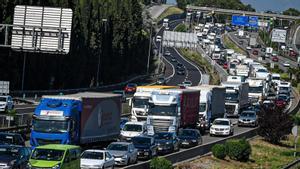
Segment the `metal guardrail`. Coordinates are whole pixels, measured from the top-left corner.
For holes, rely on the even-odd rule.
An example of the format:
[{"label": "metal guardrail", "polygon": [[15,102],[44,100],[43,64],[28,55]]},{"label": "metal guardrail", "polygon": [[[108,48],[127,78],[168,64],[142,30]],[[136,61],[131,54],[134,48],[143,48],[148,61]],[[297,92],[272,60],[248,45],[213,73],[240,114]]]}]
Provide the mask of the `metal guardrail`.
[{"label": "metal guardrail", "polygon": [[127,83],[134,82],[140,80],[142,80],[148,77],[156,77],[162,74],[152,74],[150,75],[140,75],[132,78],[126,81],[115,84],[107,85],[98,87],[84,88],[70,89],[52,90],[34,90],[16,91],[11,91],[11,95],[14,96],[18,96],[22,97],[24,93],[26,96],[30,96],[32,97],[36,95],[40,96],[43,95],[50,95],[63,93],[64,94],[69,94],[78,92],[93,91],[98,91],[96,92],[104,91],[108,91],[117,89],[121,87],[124,87]]}]

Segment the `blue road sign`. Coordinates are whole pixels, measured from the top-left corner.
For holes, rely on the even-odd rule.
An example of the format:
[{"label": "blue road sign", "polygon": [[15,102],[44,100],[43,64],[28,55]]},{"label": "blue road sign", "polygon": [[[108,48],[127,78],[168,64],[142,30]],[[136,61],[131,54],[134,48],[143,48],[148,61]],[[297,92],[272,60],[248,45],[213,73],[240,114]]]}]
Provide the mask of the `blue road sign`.
[{"label": "blue road sign", "polygon": [[243,16],[233,15],[232,18],[232,25],[242,26],[246,26],[248,23],[248,16]]},{"label": "blue road sign", "polygon": [[246,26],[254,27],[258,27],[258,16],[249,16],[248,19],[249,17],[248,21],[248,25]]}]

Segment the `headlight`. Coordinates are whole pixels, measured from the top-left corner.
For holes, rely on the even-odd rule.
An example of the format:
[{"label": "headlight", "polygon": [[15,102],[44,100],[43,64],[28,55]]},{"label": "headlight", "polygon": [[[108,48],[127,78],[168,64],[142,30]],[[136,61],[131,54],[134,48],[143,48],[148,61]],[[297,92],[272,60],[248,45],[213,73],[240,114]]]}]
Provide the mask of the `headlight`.
[{"label": "headlight", "polygon": [[230,130],[230,128],[225,128],[225,130]]},{"label": "headlight", "polygon": [[214,130],[214,127],[210,127],[211,130]]},{"label": "headlight", "polygon": [[54,169],[60,169],[60,164],[58,164],[53,167],[51,168]]},{"label": "headlight", "polygon": [[124,159],[128,159],[126,158],[128,157],[126,153],[125,155],[121,157]]},{"label": "headlight", "polygon": [[193,143],[197,142],[197,140],[192,140]]},{"label": "headlight", "polygon": [[13,161],[10,161],[8,165],[11,166],[13,166],[15,164],[16,160],[11,160]]},{"label": "headlight", "polygon": [[167,145],[171,144],[171,142],[166,142]]}]

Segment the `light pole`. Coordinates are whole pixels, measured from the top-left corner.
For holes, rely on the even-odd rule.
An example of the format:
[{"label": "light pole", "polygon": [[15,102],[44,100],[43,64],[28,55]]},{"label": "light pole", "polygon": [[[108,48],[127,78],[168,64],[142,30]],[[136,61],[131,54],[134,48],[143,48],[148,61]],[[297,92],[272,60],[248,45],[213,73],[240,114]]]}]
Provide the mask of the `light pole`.
[{"label": "light pole", "polygon": [[26,65],[26,60],[27,54],[28,53],[24,52],[23,68],[22,75],[22,80],[21,84],[22,82],[21,86],[21,90],[23,93],[24,87],[25,73]]},{"label": "light pole", "polygon": [[149,45],[148,53],[147,66],[147,76],[149,74],[149,70],[150,58],[151,53],[152,39],[152,28],[153,22],[151,22],[150,29]]},{"label": "light pole", "polygon": [[[99,87],[99,81],[100,67],[101,53],[102,51],[100,46],[100,51],[98,57],[98,64],[97,68],[96,81],[96,86]],[[106,33],[106,25],[107,19],[103,19],[102,18],[101,23],[104,22],[105,24],[105,29],[104,33]],[[101,38],[102,42],[101,40],[101,44],[102,46],[103,38],[104,34],[102,34]]]}]

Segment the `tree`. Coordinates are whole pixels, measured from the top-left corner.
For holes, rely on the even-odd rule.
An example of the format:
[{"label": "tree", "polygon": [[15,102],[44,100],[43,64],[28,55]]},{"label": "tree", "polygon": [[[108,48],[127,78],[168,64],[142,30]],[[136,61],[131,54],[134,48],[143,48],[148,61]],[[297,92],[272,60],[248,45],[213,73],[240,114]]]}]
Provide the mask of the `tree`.
[{"label": "tree", "polygon": [[177,0],[177,4],[178,8],[185,10],[187,4],[187,0]]},{"label": "tree", "polygon": [[259,113],[258,111],[258,117],[259,115],[258,121],[260,128],[258,132],[259,135],[263,137],[267,141],[273,144],[279,144],[282,137],[287,134],[290,133],[291,129],[292,129],[293,121],[291,117],[288,113],[284,112],[284,109],[279,108],[275,106],[273,107],[266,107],[262,105],[260,111]]},{"label": "tree", "polygon": [[283,12],[284,15],[296,16],[300,16],[300,11],[296,10],[298,9],[292,8],[290,8]]}]

